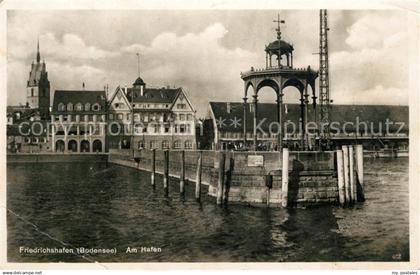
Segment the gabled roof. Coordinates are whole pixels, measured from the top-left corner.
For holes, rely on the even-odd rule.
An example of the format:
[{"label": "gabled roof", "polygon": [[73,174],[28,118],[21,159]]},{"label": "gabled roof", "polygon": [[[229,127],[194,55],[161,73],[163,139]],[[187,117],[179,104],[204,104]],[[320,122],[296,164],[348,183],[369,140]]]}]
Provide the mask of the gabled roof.
[{"label": "gabled roof", "polygon": [[[84,105],[87,103],[93,104],[97,103],[101,106],[101,111],[105,111],[106,105],[106,95],[104,90],[56,90],[54,94],[53,106],[52,107],[52,112],[61,113],[58,109],[59,102],[66,105],[71,102],[75,106],[78,102]],[[76,113],[80,113],[81,111],[72,111]],[[84,112],[89,113],[89,111],[82,111]],[[73,113],[71,112],[66,112],[67,113]],[[99,112],[94,112],[97,113]]]},{"label": "gabled roof", "polygon": [[[371,129],[371,123],[376,132],[380,122],[383,129],[387,120],[394,122],[403,122],[405,125],[402,131],[407,131],[409,124],[409,110],[408,106],[383,105],[335,105],[331,105],[330,116],[330,122],[336,121],[342,126],[346,121],[357,123],[356,119],[359,118],[359,122],[366,122],[368,129]],[[243,132],[243,103],[235,102],[230,102],[230,113],[228,113],[228,104],[225,102],[210,102],[211,114],[213,114],[215,119],[224,123],[217,123],[218,129],[222,131],[235,132]],[[268,103],[258,103],[258,123],[265,118],[261,128],[267,130],[270,123],[277,121],[277,108],[276,104]],[[300,104],[283,104],[283,121],[285,122],[289,120],[298,126],[300,115]],[[246,109],[247,117],[247,131],[253,132],[253,111],[252,113],[249,102]],[[309,104],[308,113],[308,122],[315,121],[314,116],[313,104]],[[397,130],[400,125],[390,124],[390,130]],[[231,123],[233,119],[240,120],[240,126]],[[272,131],[276,131],[276,125],[272,124]],[[351,130],[350,125],[346,129]],[[284,112],[287,108],[287,114]]]},{"label": "gabled roof", "polygon": [[126,95],[123,89],[119,86],[118,86],[115,91],[108,103],[110,107],[110,104],[111,106],[114,100],[120,92],[121,94],[121,95],[124,99],[125,103],[126,101],[127,107],[127,108],[131,110],[132,107],[129,101],[128,100]]},{"label": "gabled roof", "polygon": [[[182,90],[181,88],[145,88],[142,96],[140,88],[127,88],[127,98],[130,102],[137,103],[170,103],[174,102],[174,101],[177,96]],[[134,98],[132,101],[132,94],[134,94]]]}]

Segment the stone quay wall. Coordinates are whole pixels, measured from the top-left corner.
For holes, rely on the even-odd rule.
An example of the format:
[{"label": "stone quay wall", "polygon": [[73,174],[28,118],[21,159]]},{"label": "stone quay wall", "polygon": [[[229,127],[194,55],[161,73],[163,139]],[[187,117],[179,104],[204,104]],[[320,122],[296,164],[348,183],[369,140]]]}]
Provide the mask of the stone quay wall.
[{"label": "stone quay wall", "polygon": [[[238,202],[254,204],[269,203],[275,205],[282,203],[282,152],[264,152],[208,151],[184,150],[185,166],[185,179],[191,182],[196,182],[197,166],[200,151],[202,156],[202,184],[208,186],[208,195],[217,197],[219,188],[223,182],[223,191],[228,202]],[[291,151],[288,160],[288,181],[287,204],[292,206],[309,204],[338,203],[338,189],[336,165],[334,152],[297,152]],[[152,171],[153,150],[133,150],[110,150],[108,162],[146,171]],[[169,150],[169,177],[180,178],[182,155],[181,150]],[[164,150],[155,150],[155,173],[164,174]],[[225,154],[225,164],[222,170],[220,166],[221,154]]]}]

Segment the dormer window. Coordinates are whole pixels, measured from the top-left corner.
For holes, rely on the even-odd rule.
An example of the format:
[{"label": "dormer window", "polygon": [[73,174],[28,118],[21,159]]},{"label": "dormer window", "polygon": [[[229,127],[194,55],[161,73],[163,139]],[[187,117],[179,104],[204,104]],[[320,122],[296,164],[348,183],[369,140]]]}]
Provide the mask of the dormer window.
[{"label": "dormer window", "polygon": [[83,106],[80,102],[75,105],[75,110],[78,111],[82,111],[83,110]]},{"label": "dormer window", "polygon": [[65,111],[65,105],[63,103],[59,103],[58,106],[58,111]]},{"label": "dormer window", "polygon": [[73,104],[72,103],[68,103],[67,106],[67,110],[69,111],[73,111]]},{"label": "dormer window", "polygon": [[92,110],[95,111],[99,111],[100,109],[100,105],[97,103],[96,103],[92,105]]},{"label": "dormer window", "polygon": [[90,103],[85,103],[85,111],[90,111]]}]

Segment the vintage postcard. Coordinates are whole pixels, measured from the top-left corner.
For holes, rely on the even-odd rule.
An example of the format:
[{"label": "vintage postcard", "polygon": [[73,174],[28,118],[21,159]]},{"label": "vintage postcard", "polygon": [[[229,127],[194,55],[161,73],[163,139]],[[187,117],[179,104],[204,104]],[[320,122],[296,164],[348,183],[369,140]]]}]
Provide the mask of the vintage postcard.
[{"label": "vintage postcard", "polygon": [[147,263],[156,268],[180,263],[189,268],[233,267],[258,268],[384,268],[396,270],[414,270],[419,267],[418,213],[419,209],[418,152],[419,99],[418,92],[418,3],[409,1],[341,6],[333,2],[323,6],[308,1],[299,5],[280,1],[207,2],[199,3],[186,1],[154,3],[150,1],[136,3],[88,1],[82,2],[4,1],[0,6],[2,14],[1,74],[2,81],[2,219],[2,268],[15,271],[19,266],[42,269],[48,264],[64,263],[70,269],[85,264],[94,268],[143,267]]}]

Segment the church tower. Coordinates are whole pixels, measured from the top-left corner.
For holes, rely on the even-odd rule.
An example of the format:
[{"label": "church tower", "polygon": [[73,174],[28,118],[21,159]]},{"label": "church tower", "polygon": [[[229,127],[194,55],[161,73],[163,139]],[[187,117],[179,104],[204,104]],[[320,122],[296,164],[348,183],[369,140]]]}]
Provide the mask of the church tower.
[{"label": "church tower", "polygon": [[38,109],[42,118],[48,118],[49,113],[50,101],[50,83],[48,79],[48,74],[46,70],[46,66],[45,61],[41,62],[39,47],[39,42],[38,40],[37,49],[36,63],[32,62],[31,69],[27,83],[27,104],[30,108],[34,109]]}]

